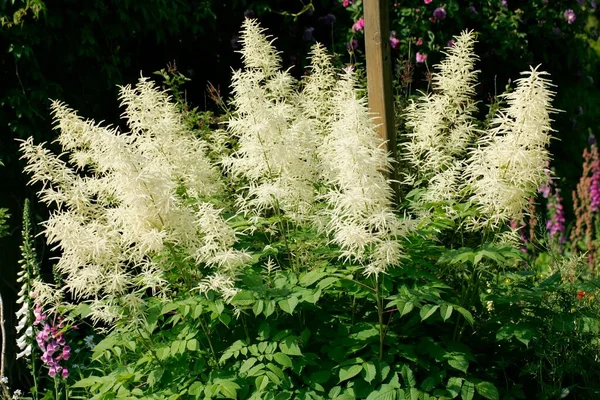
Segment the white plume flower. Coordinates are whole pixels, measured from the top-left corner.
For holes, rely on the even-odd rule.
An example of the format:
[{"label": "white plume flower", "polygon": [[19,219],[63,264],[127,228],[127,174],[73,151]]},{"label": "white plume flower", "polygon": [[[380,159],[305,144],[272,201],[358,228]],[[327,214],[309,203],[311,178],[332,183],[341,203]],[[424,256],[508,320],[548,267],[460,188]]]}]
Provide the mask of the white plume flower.
[{"label": "white plume flower", "polygon": [[494,116],[490,128],[471,151],[468,167],[465,169],[464,177],[473,192],[472,199],[480,209],[482,217],[472,222],[474,228],[487,226],[495,227],[512,219],[520,219],[528,205],[528,200],[547,179],[545,168],[550,156],[547,147],[551,139],[550,113],[555,112],[551,105],[553,93],[550,89],[551,83],[544,77],[548,74],[537,67],[522,73],[524,77],[517,80],[517,88],[513,91],[503,95],[507,105],[505,109],[501,110]]},{"label": "white plume flower", "polygon": [[402,252],[396,237],[403,232],[403,227],[392,208],[392,189],[385,173],[391,169],[391,161],[386,152],[382,141],[377,135],[364,98],[357,99],[355,76],[349,68],[340,77],[331,99],[333,106],[328,133],[319,149],[319,155],[322,161],[322,172],[325,183],[331,188],[324,196],[330,206],[328,213],[330,220],[328,230],[333,238],[333,242],[340,246],[344,258],[353,259],[364,264],[366,274],[375,276],[386,271],[389,265],[398,265]]},{"label": "white plume flower", "polygon": [[316,175],[312,162],[316,148],[314,126],[308,117],[299,112],[296,82],[287,71],[280,71],[280,57],[255,20],[245,19],[241,36],[243,45],[242,56],[245,69],[235,72],[232,79],[233,105],[235,112],[228,122],[228,130],[237,140],[237,146],[233,154],[223,159],[222,164],[234,178],[247,182],[244,192],[240,197],[238,204],[242,212],[259,215],[268,210],[284,211],[293,220],[302,221],[309,215],[314,199],[313,183]]},{"label": "white plume flower", "polygon": [[208,200],[220,193],[223,186],[218,169],[212,166],[206,154],[206,145],[187,128],[181,114],[165,92],[159,90],[147,78],[141,78],[137,85],[120,87],[120,97],[129,131],[125,133],[83,119],[62,103],[53,101],[52,108],[59,135],[57,141],[68,156],[68,162],[29,139],[23,142],[21,148],[27,163],[26,171],[32,174],[31,183],[43,183],[40,198],[47,203],[56,203],[57,207],[43,224],[47,242],[62,252],[54,269],[63,276],[63,289],[77,301],[90,302],[92,321],[110,323],[122,318],[125,301],[129,309],[140,308],[137,300],[131,297],[133,292],[142,296],[148,288],[155,294],[168,286],[163,276],[164,270],[172,266],[161,264],[159,255],[175,248],[188,260],[195,260],[207,269],[193,273],[199,278],[215,272],[231,274],[248,259],[247,255],[232,248],[237,239],[234,232],[222,219],[219,212]]},{"label": "white plume flower", "polygon": [[455,43],[444,52],[446,56],[436,68],[436,72],[432,74],[433,93],[424,95],[417,101],[410,104],[407,109],[406,114],[408,133],[408,141],[403,144],[403,156],[416,171],[416,175],[406,179],[407,183],[423,183],[429,187],[422,199],[427,202],[451,200],[457,197],[461,187],[456,178],[464,166],[462,160],[470,143],[474,140],[474,136],[477,131],[472,114],[477,110],[474,97],[478,71],[473,67],[478,59],[474,52],[475,36],[473,32],[465,31],[455,38]]}]

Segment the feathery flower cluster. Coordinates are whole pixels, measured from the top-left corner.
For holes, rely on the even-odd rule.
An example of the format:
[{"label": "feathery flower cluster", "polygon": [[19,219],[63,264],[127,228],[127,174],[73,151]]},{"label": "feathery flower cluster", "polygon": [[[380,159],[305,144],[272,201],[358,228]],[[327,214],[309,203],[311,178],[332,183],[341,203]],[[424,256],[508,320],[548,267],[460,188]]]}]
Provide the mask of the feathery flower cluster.
[{"label": "feathery flower cluster", "polygon": [[53,378],[59,375],[66,379],[69,375],[69,370],[60,363],[69,360],[71,348],[66,342],[64,335],[64,325],[60,316],[58,319],[58,324],[54,325],[48,318],[39,305],[36,305],[34,312],[36,318],[32,325],[43,325],[43,329],[35,336],[39,347],[43,353],[41,359],[49,369],[48,375]]},{"label": "feathery flower cluster", "polygon": [[383,173],[391,170],[390,160],[383,147],[383,143],[376,133],[374,124],[369,115],[365,99],[356,99],[356,82],[352,69],[346,69],[334,90],[331,101],[334,106],[331,119],[330,130],[318,152],[322,162],[325,181],[331,188],[329,192],[323,196],[332,207],[328,212],[330,217],[329,230],[333,237],[333,241],[341,247],[343,257],[354,259],[365,264],[365,275],[376,275],[386,271],[388,266],[398,264],[402,253],[400,245],[396,238],[402,234],[403,227],[393,211],[391,203],[392,193],[390,183]]},{"label": "feathery flower cluster", "polygon": [[[219,173],[206,156],[206,145],[187,128],[177,107],[166,93],[157,89],[148,79],[141,78],[136,86],[120,87],[120,101],[125,110],[123,114],[130,130],[128,134],[84,120],[60,102],[53,102],[52,108],[59,135],[57,141],[69,157],[68,162],[53,154],[41,145],[34,145],[32,137],[22,142],[21,149],[28,165],[24,170],[32,175],[31,183],[41,182],[40,198],[48,204],[54,203],[58,206],[44,224],[47,242],[62,252],[55,269],[64,277],[64,291],[69,292],[75,300],[90,303],[92,321],[114,322],[123,315],[122,304],[136,304],[132,297],[143,297],[147,289],[155,292],[166,286],[162,271],[173,267],[162,263],[156,256],[174,247],[193,260],[206,266],[207,270],[193,268],[200,273],[199,279],[215,270],[233,279],[233,270],[247,260],[248,256],[231,248],[236,239],[233,230],[226,226],[212,205],[204,200],[219,193],[222,187]],[[38,285],[39,300],[43,305],[46,298],[53,296],[47,285]],[[194,205],[185,199],[196,199]],[[261,55],[262,61],[269,55]],[[213,225],[218,220],[218,229]]]},{"label": "feathery flower cluster", "polygon": [[553,95],[549,88],[552,84],[544,77],[547,73],[539,71],[537,67],[523,73],[524,77],[517,80],[517,88],[512,92],[502,95],[508,106],[496,114],[491,122],[491,128],[478,140],[477,147],[472,149],[468,165],[465,171],[465,177],[473,193],[472,199],[479,207],[483,217],[472,222],[474,227],[495,227],[511,219],[518,219],[526,210],[529,198],[547,179],[544,169],[549,159],[549,153],[546,147],[551,140],[550,113],[555,111],[550,105]]},{"label": "feathery flower cluster", "polygon": [[[311,222],[318,228],[325,226],[333,241],[341,247],[343,257],[355,260],[364,264],[367,275],[376,275],[385,271],[388,266],[398,264],[402,250],[396,236],[402,233],[402,226],[391,206],[391,187],[384,173],[390,170],[390,161],[376,133],[364,99],[358,99],[355,78],[351,69],[347,69],[338,77],[324,48],[318,44],[313,47],[309,72],[298,85],[286,72],[279,72],[280,62],[277,53],[255,20],[245,20],[241,36],[245,46],[241,51],[246,70],[234,72],[233,85],[235,113],[229,122],[229,130],[238,140],[236,152],[222,161],[232,176],[241,178],[248,183],[239,202],[241,210],[257,215],[268,209],[280,210],[297,222]],[[319,198],[327,201],[329,208],[324,212],[314,216],[313,203]],[[220,280],[217,275],[202,282],[203,287],[211,287]],[[318,181],[328,192],[324,194],[318,193],[313,185]],[[321,221],[322,216],[328,218],[328,223]]]},{"label": "feathery flower cluster", "polygon": [[243,70],[235,71],[232,80],[233,105],[237,113],[228,121],[228,130],[238,141],[237,149],[232,155],[224,158],[221,163],[235,179],[242,179],[247,182],[246,191],[239,197],[238,206],[243,212],[258,215],[270,210],[285,212],[290,218],[300,221],[310,214],[314,199],[312,183],[317,175],[312,162],[318,141],[318,133],[313,130],[314,124],[305,116],[297,111],[298,95],[295,89],[295,80],[288,72],[280,70],[281,62],[279,54],[255,20],[245,19],[241,35]]},{"label": "feathery flower cluster", "polygon": [[475,36],[474,32],[464,32],[456,38],[455,45],[446,49],[446,57],[437,68],[432,81],[434,93],[421,96],[419,101],[410,103],[406,113],[409,142],[404,144],[405,156],[418,175],[407,177],[406,184],[423,182],[429,186],[423,200],[427,202],[455,199],[460,188],[460,174],[463,167],[458,158],[465,154],[467,145],[471,142],[476,131],[472,114],[477,110],[473,98],[478,72],[474,68],[477,57],[474,53]]}]

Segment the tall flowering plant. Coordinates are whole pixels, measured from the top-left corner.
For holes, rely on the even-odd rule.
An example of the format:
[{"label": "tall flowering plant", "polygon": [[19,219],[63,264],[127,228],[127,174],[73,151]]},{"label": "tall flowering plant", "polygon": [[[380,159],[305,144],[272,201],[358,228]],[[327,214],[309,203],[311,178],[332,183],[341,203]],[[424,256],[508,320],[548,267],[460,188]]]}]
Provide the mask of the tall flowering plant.
[{"label": "tall flowering plant", "polygon": [[[145,79],[120,89],[129,131],[124,133],[82,119],[59,102],[53,105],[63,155],[57,156],[28,139],[21,148],[42,200],[58,206],[44,226],[46,239],[61,251],[56,267],[64,282],[55,298],[47,285],[36,285],[38,339],[49,373],[72,376],[71,350],[62,331],[82,312],[103,334],[93,349],[92,363],[69,393],[86,398],[101,398],[112,392],[124,398],[238,398],[242,399],[459,397],[498,399],[517,386],[525,398],[556,375],[554,369],[536,380],[522,378],[523,359],[513,357],[527,352],[526,364],[538,366],[543,354],[532,339],[543,340],[542,349],[557,348],[544,339],[556,335],[559,289],[515,271],[527,266],[519,249],[501,240],[509,221],[528,212],[529,199],[546,179],[552,92],[546,76],[538,67],[526,72],[486,127],[474,118],[475,34],[464,31],[446,51],[449,58],[432,73],[433,94],[425,94],[408,109],[404,141],[406,180],[415,189],[397,206],[392,203],[392,185],[386,173],[393,163],[379,138],[352,68],[337,72],[323,46],[313,46],[309,71],[299,82],[281,67],[281,56],[256,20],[246,19],[240,37],[243,68],[234,72],[230,115],[224,129],[197,137],[182,120],[186,117],[167,94]],[[577,361],[600,353],[594,343],[577,338],[589,348]],[[73,311],[62,320],[50,316],[64,309]],[[458,187],[444,186],[446,177],[454,177]],[[506,373],[499,379],[499,359]]]}]

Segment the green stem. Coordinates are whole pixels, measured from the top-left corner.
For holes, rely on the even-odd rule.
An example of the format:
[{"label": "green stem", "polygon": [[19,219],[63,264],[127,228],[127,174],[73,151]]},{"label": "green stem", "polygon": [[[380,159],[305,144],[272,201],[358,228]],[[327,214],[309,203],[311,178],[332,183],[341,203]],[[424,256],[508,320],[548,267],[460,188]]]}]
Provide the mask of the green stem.
[{"label": "green stem", "polygon": [[211,341],[208,329],[203,320],[201,316],[199,319],[201,329],[203,330],[213,357],[216,364],[217,363],[218,365],[218,361],[217,356]]},{"label": "green stem", "polygon": [[383,345],[385,334],[383,320],[383,303],[381,298],[380,289],[380,282],[378,278],[374,278],[376,279],[375,286],[375,290],[377,306],[379,326],[380,337],[379,350],[379,361],[382,361],[383,357]]}]

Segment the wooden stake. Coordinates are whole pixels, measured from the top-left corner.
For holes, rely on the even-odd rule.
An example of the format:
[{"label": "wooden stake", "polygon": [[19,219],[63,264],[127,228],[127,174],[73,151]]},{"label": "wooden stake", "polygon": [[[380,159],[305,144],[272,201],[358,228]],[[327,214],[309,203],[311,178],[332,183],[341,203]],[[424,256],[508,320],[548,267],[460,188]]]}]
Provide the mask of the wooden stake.
[{"label": "wooden stake", "polygon": [[396,160],[396,143],[394,119],[394,112],[390,45],[389,38],[390,34],[389,27],[389,0],[363,0],[363,6],[365,25],[365,39],[367,82],[369,108],[374,115],[380,137],[387,142],[387,150]]},{"label": "wooden stake", "polygon": [[[363,6],[365,25],[365,41],[368,99],[370,111],[374,114],[375,121],[378,125],[377,129],[379,135],[386,143],[386,150],[393,160],[397,160],[395,125],[394,120],[394,111],[391,60],[389,20],[389,0],[363,0]],[[397,161],[392,166],[389,177],[392,181],[392,188],[394,192],[393,198],[396,205],[400,204],[401,195],[398,180]]]}]

